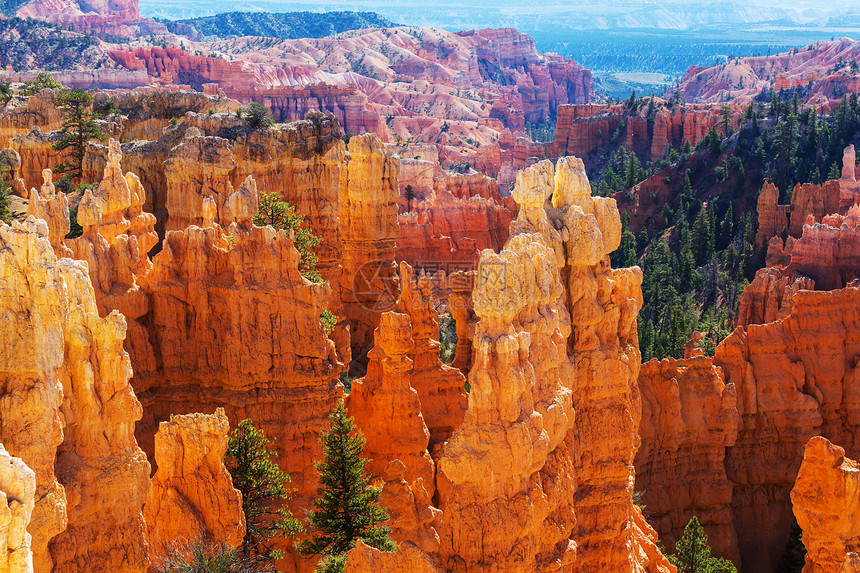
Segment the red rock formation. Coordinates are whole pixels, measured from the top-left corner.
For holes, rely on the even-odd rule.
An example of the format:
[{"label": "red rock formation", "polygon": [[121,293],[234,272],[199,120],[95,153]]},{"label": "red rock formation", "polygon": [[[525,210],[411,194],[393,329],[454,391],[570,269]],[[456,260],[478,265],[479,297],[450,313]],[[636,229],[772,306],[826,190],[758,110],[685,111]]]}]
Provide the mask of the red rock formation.
[{"label": "red rock formation", "polygon": [[348,411],[366,438],[365,455],[370,461],[366,469],[373,476],[382,477],[389,460],[399,460],[404,466],[404,474],[409,482],[421,478],[432,496],[433,492],[435,467],[427,451],[430,435],[421,412],[421,405],[418,394],[410,385],[410,377],[413,361],[407,356],[413,348],[411,319],[408,315],[395,312],[387,312],[380,315],[380,324],[374,332],[375,345],[368,354],[369,361],[366,377],[353,382],[352,390],[346,400]]},{"label": "red rock formation", "polygon": [[[140,416],[140,406],[128,383],[130,372],[129,358],[122,348],[126,327],[125,319],[117,312],[100,319],[85,264],[65,259],[57,260],[47,240],[47,224],[31,218],[26,223],[0,227],[6,253],[4,290],[28,288],[20,278],[34,272],[42,279],[31,284],[40,291],[18,299],[17,303],[8,299],[4,308],[25,308],[13,333],[18,341],[5,345],[6,376],[10,389],[19,373],[37,372],[36,380],[48,375],[47,384],[26,385],[33,390],[16,390],[15,402],[21,405],[3,424],[13,431],[27,419],[28,429],[4,443],[31,463],[40,481],[31,532],[37,536],[33,544],[37,567],[67,571],[85,571],[95,568],[143,572],[146,568],[146,542],[141,507],[146,496],[149,464],[133,438],[134,423]],[[62,381],[62,406],[55,381]],[[39,321],[28,327],[30,319]],[[64,436],[59,428],[65,423]]]},{"label": "red rock formation", "polygon": [[732,507],[744,571],[770,570],[779,561],[788,538],[791,518],[788,496],[802,458],[802,448],[812,435],[821,434],[846,445],[851,451],[857,451],[858,401],[854,398],[857,374],[855,350],[850,342],[855,336],[860,289],[848,287],[830,292],[800,291],[794,295],[791,313],[784,318],[762,325],[750,324],[745,331],[739,328],[717,347],[714,363],[723,368],[726,382],[736,386],[742,426],[736,442],[726,457],[727,476],[734,485]]},{"label": "red rock formation", "polygon": [[441,573],[442,571],[432,560],[413,543],[408,541],[400,544],[396,553],[383,552],[368,546],[362,540],[358,540],[355,548],[349,552],[344,571],[348,573],[366,573],[374,571],[384,571],[388,573]]},{"label": "red rock formation", "polygon": [[393,308],[399,295],[394,258],[395,243],[398,236],[397,213],[399,158],[385,147],[377,137],[371,134],[350,138],[348,171],[345,185],[341,186],[339,202],[341,212],[349,215],[341,223],[342,252],[341,297],[343,304],[343,311],[351,325],[352,349],[354,360],[362,361],[372,345],[372,333],[379,321],[379,314]]},{"label": "red rock formation", "polygon": [[55,474],[56,450],[63,440],[63,419],[60,413],[63,391],[60,375],[64,367],[63,359],[64,335],[62,322],[69,310],[61,304],[67,301],[66,286],[57,268],[54,252],[48,240],[48,227],[44,222],[31,219],[24,224],[13,223],[13,228],[0,224],[0,267],[3,271],[0,281],[0,308],[4,309],[4,326],[0,331],[0,378],[4,390],[0,402],[0,442],[14,455],[22,459],[36,474],[35,504],[28,529],[32,537],[33,561],[38,571],[51,571],[52,563],[47,547],[48,541],[66,527],[66,495]]},{"label": "red rock formation", "polygon": [[[168,232],[161,252],[154,257],[152,271],[141,281],[151,300],[151,309],[141,321],[147,333],[144,346],[135,362],[134,383],[144,407],[144,418],[135,429],[142,445],[151,453],[157,424],[175,414],[213,410],[222,406],[232,424],[249,417],[273,439],[279,467],[290,474],[295,491],[292,510],[308,507],[316,493],[317,475],[311,462],[322,457],[319,435],[328,423],[328,415],[341,392],[337,377],[344,367],[337,359],[333,343],[325,335],[319,316],[329,301],[330,287],[325,283],[311,284],[298,273],[299,255],[284,232],[249,225],[254,205],[250,211],[239,215],[239,224],[228,236],[218,225],[202,228],[192,226],[181,232]],[[290,554],[282,567],[298,567],[298,559]]]},{"label": "red rock formation", "polygon": [[766,324],[787,317],[791,312],[794,299],[798,292],[802,290],[812,290],[816,283],[807,276],[781,267],[768,267],[758,270],[753,281],[745,288],[740,298],[737,325],[746,329],[750,324]]},{"label": "red rock formation", "polygon": [[799,237],[803,230],[803,226],[810,214],[819,220],[826,215],[840,212],[840,182],[836,180],[826,181],[823,185],[807,184],[797,184],[792,191],[790,223],[787,232],[794,237]]},{"label": "red rock formation", "polygon": [[40,187],[43,182],[43,170],[48,166],[54,166],[67,158],[63,155],[59,156],[52,146],[58,137],[58,132],[51,132],[43,133],[37,125],[29,133],[16,135],[10,141],[10,147],[20,154],[21,162],[19,170],[19,178],[23,180],[26,189]]},{"label": "red rock formation", "polygon": [[813,279],[817,288],[827,290],[841,288],[860,276],[860,230],[857,226],[860,218],[860,206],[853,206],[845,216],[836,214],[824,217],[821,223],[817,223],[810,217],[804,226],[801,238],[796,241],[791,253],[791,268]]},{"label": "red rock formation", "polygon": [[820,436],[814,436],[806,445],[803,458],[791,496],[794,513],[803,532],[802,539],[807,551],[804,573],[844,573],[857,566],[858,558],[855,552],[860,551],[860,527],[855,519],[860,509],[860,464],[845,456],[845,450]]},{"label": "red rock formation", "polygon": [[767,254],[765,260],[767,267],[786,266],[790,263],[791,255],[795,242],[794,237],[788,236],[783,243],[782,238],[776,236],[769,239],[767,246]]},{"label": "red rock formation", "polygon": [[623,119],[619,109],[604,104],[576,105],[561,105],[557,112],[557,122],[555,138],[550,148],[550,154],[554,157],[569,155],[584,157],[591,153],[617,129]]},{"label": "red rock formation", "polygon": [[406,481],[407,473],[406,467],[398,458],[386,466],[384,476],[385,482],[380,497],[380,502],[388,511],[390,518],[388,526],[392,529],[391,537],[396,542],[415,542],[421,550],[427,553],[436,553],[439,549],[440,541],[438,530],[441,523],[442,512],[431,504],[431,496],[426,489],[424,480],[420,477],[410,484]]},{"label": "red rock formation", "polygon": [[[653,571],[671,568],[653,544],[657,537],[632,504],[633,460],[638,443],[640,406],[635,380],[638,375],[639,356],[636,336],[635,317],[641,304],[641,272],[637,269],[609,269],[608,254],[619,246],[621,231],[620,220],[614,199],[590,197],[591,190],[581,160],[574,158],[559,159],[553,190],[553,204],[561,209],[563,250],[556,248],[556,256],[564,255],[566,282],[566,305],[569,310],[572,332],[568,340],[568,348],[577,373],[573,397],[576,414],[576,431],[572,434],[580,456],[574,459],[579,483],[574,497],[580,552],[584,570],[626,570],[631,566],[626,547],[639,546],[642,557],[639,566]],[[602,429],[614,427],[611,445]],[[520,222],[526,208],[522,205]]]},{"label": "red rock formation", "polygon": [[[580,571],[674,571],[654,546],[656,536],[632,504],[632,467],[639,410],[632,374],[638,371],[634,329],[641,275],[632,270],[609,270],[606,253],[619,246],[621,222],[613,200],[592,198],[581,161],[560,161],[557,174],[550,162],[542,162],[521,173],[514,195],[520,205],[519,217],[501,255],[486,249],[481,255],[474,292],[474,359],[469,372],[469,405],[462,422],[437,449],[437,496],[442,514],[438,525],[431,528],[439,534],[439,551],[425,549],[432,534],[425,524],[421,546],[443,572],[490,567],[497,571],[555,571],[560,567]],[[400,558],[356,548],[348,560],[365,568],[384,559],[386,570],[401,571],[414,562],[414,550]],[[406,480],[389,479],[386,484],[409,518],[424,502],[410,502]],[[401,306],[409,309],[420,292],[429,317],[430,282],[426,277],[418,292],[405,286]],[[597,428],[620,428],[610,443],[596,438]],[[468,328],[468,309],[458,307],[458,324]],[[558,206],[544,209],[551,193]],[[409,267],[403,267],[403,277],[410,277]],[[429,514],[421,524],[433,523]],[[574,402],[581,407],[574,417]]]},{"label": "red rock formation", "polygon": [[221,407],[212,415],[194,414],[171,416],[169,421],[161,422],[155,437],[155,459],[158,469],[152,479],[149,495],[144,510],[148,531],[150,560],[154,563],[176,549],[174,544],[199,540],[238,547],[245,534],[245,518],[242,508],[242,496],[233,486],[231,477],[223,463],[228,444],[229,421]]},{"label": "red rock formation", "polygon": [[[501,117],[509,128],[522,132],[524,119],[537,123],[554,118],[558,104],[587,102],[591,99],[592,84],[590,72],[570,60],[552,54],[538,55],[533,39],[512,29],[451,33],[436,29],[368,29],[352,35],[317,39],[284,40],[274,45],[258,38],[240,38],[237,42],[203,44],[203,54],[191,54],[176,48],[139,47],[112,51],[111,58],[120,66],[130,70],[145,69],[159,84],[186,84],[213,92],[218,89],[243,102],[256,101],[271,107],[280,120],[298,120],[310,109],[336,113],[347,131],[358,133],[370,130],[386,141],[388,129],[402,139],[416,138],[429,126],[431,141],[441,141],[445,135],[441,120],[472,123],[466,129],[484,145],[494,139],[478,123]],[[380,120],[382,116],[393,118],[387,125]],[[220,56],[229,52],[231,61]]]},{"label": "red rock formation", "polygon": [[777,90],[806,85],[801,103],[828,107],[833,106],[842,94],[857,91],[860,82],[847,65],[835,70],[837,62],[849,62],[860,57],[860,43],[848,38],[843,38],[829,42],[819,42],[804,48],[793,48],[787,52],[770,56],[744,57],[705,68],[691,66],[682,77],[677,87],[672,87],[668,96],[677,89],[688,102],[724,102],[728,99],[735,104],[744,106],[764,90],[773,89]]},{"label": "red rock formation", "polygon": [[68,287],[70,314],[65,324],[67,374],[64,380],[65,439],[57,451],[56,474],[65,488],[68,501],[68,528],[49,541],[49,548],[56,570],[87,571],[94,569],[144,571],[147,566],[145,527],[141,510],[147,494],[150,465],[134,439],[135,422],[141,417],[141,407],[129,383],[131,372],[129,358],[122,347],[126,332],[126,320],[116,311],[104,318],[99,318],[86,265],[64,259],[56,263]]},{"label": "red rock formation", "polygon": [[[557,315],[551,312],[563,290],[552,250],[543,244],[539,235],[523,235],[511,239],[500,256],[486,250],[482,254],[473,298],[478,316],[475,359],[469,377],[471,389],[465,420],[446,445],[438,467],[445,481],[442,531],[442,562],[447,570],[455,569],[458,562],[463,570],[490,563],[499,570],[537,570],[539,563],[552,562],[570,568],[576,560],[576,544],[569,542],[574,526],[572,491],[576,488],[571,442],[567,434],[574,421],[570,389],[563,384],[571,364],[565,359],[565,333]],[[528,501],[537,498],[545,499],[539,506]],[[525,441],[513,437],[529,435],[534,436]],[[542,483],[553,483],[553,488],[544,488]],[[525,324],[519,331],[512,324]]]},{"label": "red rock formation", "polygon": [[779,194],[779,190],[773,183],[767,182],[763,186],[758,197],[757,208],[758,228],[755,240],[755,246],[758,251],[768,244],[771,237],[779,236],[788,228],[787,209],[781,209],[778,204]]},{"label": "red rock formation", "polygon": [[20,104],[0,110],[0,147],[9,147],[11,141],[15,136],[29,133],[35,126],[39,126],[43,131],[51,131],[60,127],[63,120],[62,110],[56,104],[54,90],[47,89],[28,97]]},{"label": "red rock formation", "polygon": [[41,192],[34,188],[30,190],[27,215],[39,219],[45,220],[48,225],[49,233],[49,240],[59,256],[66,256],[67,252],[62,242],[70,230],[69,204],[66,194],[57,190],[53,184],[53,175],[51,169],[44,169],[42,173],[44,182],[41,187]]},{"label": "red rock formation", "polygon": [[[397,310],[408,315],[411,320],[413,345],[409,355],[413,362],[409,385],[417,392],[423,417],[430,434],[429,450],[438,443],[445,442],[462,422],[467,407],[467,396],[464,390],[465,378],[459,370],[443,364],[439,357],[439,328],[438,315],[433,303],[432,289],[429,278],[425,274],[416,275],[408,264],[400,262],[400,271],[402,291]],[[427,485],[428,491],[432,491],[432,486]]]},{"label": "red rock formation", "polygon": [[669,358],[662,361],[652,360],[642,366],[639,377],[639,387],[642,397],[642,413],[639,432],[642,442],[636,456],[636,490],[641,493],[641,501],[664,546],[671,549],[680,537],[689,519],[695,514],[703,526],[714,554],[739,563],[740,559],[731,506],[733,488],[727,477],[724,464],[727,448],[733,446],[737,437],[739,420],[735,387],[724,382],[722,371],[708,357],[679,360]]},{"label": "red rock formation", "polygon": [[[669,110],[661,100],[656,100],[659,109],[653,119],[653,125],[649,128],[646,108],[634,115],[623,105],[592,104],[576,105],[561,105],[558,110],[555,139],[549,147],[550,156],[556,157],[571,155],[590,160],[590,156],[606,149],[611,139],[616,133],[625,137],[625,145],[647,161],[661,158],[671,146],[678,149],[688,140],[694,147],[722,118],[717,107],[712,105],[689,105]],[[733,109],[731,121],[736,126],[742,113],[742,108]]]},{"label": "red rock formation", "polygon": [[448,282],[448,287],[451,291],[448,297],[448,304],[450,312],[456,324],[457,344],[455,357],[451,365],[467,373],[471,369],[472,353],[472,340],[474,336],[474,328],[477,322],[473,307],[471,293],[474,287],[475,271],[458,271],[449,275]]},{"label": "red rock formation", "polygon": [[15,15],[21,18],[30,18],[44,21],[63,26],[73,25],[80,29],[91,30],[101,34],[106,33],[123,36],[151,33],[166,34],[167,30],[164,25],[151,19],[141,19],[137,0],[97,0],[93,1],[65,0],[31,0],[18,8]]},{"label": "red rock formation", "polygon": [[83,235],[76,239],[65,239],[65,247],[73,258],[86,261],[100,316],[104,316],[116,309],[126,317],[128,329],[125,345],[136,368],[141,354],[148,356],[148,335],[138,320],[150,311],[150,302],[139,281],[152,267],[147,253],[158,241],[154,227],[156,220],[152,214],[143,211],[145,192],[139,178],[130,172],[122,175],[120,164],[122,157],[119,146],[115,140],[110,140],[108,148],[108,161],[105,166],[103,178],[94,191],[86,191],[78,206],[78,222],[83,228]]},{"label": "red rock formation", "polygon": [[479,251],[488,248],[498,250],[503,246],[508,234],[508,227],[515,216],[513,212],[492,200],[476,197],[459,199],[444,191],[439,193],[433,201],[416,203],[412,212],[402,214],[398,217],[400,226],[400,237],[397,243],[396,258],[418,268],[434,271],[441,268],[447,271],[474,269]]},{"label": "red rock formation", "polygon": [[703,336],[701,332],[696,331],[693,332],[690,340],[684,345],[684,359],[689,359],[704,356],[704,352],[702,348],[698,346]]}]

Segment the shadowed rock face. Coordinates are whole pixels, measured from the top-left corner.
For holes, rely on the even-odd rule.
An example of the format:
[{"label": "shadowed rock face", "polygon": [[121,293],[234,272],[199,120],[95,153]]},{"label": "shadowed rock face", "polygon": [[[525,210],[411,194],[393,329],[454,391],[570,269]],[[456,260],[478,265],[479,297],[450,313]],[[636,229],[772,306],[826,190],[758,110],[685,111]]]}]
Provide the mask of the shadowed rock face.
[{"label": "shadowed rock face", "polygon": [[680,538],[691,516],[696,515],[703,527],[715,556],[725,557],[736,563],[741,562],[731,507],[733,485],[727,478],[725,465],[726,449],[734,445],[737,438],[739,418],[735,385],[725,383],[722,370],[709,358],[703,356],[684,360],[666,359],[662,361],[652,360],[642,365],[639,377],[639,387],[642,397],[642,415],[639,431],[642,442],[636,456],[636,488],[649,519],[660,535],[661,541],[668,550]]}]

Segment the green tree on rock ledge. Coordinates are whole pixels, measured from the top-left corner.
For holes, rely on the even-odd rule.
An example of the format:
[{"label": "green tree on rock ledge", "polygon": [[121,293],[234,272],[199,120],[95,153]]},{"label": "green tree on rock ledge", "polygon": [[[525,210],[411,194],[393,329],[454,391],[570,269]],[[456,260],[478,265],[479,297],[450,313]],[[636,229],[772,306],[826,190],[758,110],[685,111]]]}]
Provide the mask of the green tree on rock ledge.
[{"label": "green tree on rock ledge", "polygon": [[235,488],[241,492],[246,525],[246,532],[239,550],[243,563],[253,565],[255,571],[275,571],[274,562],[282,556],[282,552],[274,548],[275,541],[295,535],[301,528],[299,523],[284,506],[291,496],[289,475],[282,471],[273,460],[275,453],[270,447],[271,441],[261,429],[255,427],[250,418],[240,422],[229,438],[225,460]]},{"label": "green tree on rock ledge", "polygon": [[380,524],[388,519],[386,512],[377,505],[381,490],[369,485],[369,475],[364,471],[368,460],[361,457],[366,442],[360,431],[356,431],[352,418],[348,416],[344,402],[340,399],[330,417],[331,423],[330,431],[321,436],[325,458],[315,465],[320,475],[320,489],[323,495],[315,501],[316,510],[309,511],[309,524],[314,532],[312,538],[301,543],[298,548],[301,554],[323,556],[317,571],[321,573],[343,572],[347,551],[356,545],[358,538],[370,546],[383,551],[396,551],[396,546],[389,536],[390,529]]},{"label": "green tree on rock ledge", "polygon": [[70,91],[64,92],[57,96],[58,102],[65,114],[65,118],[60,130],[60,137],[52,146],[55,151],[60,152],[69,151],[69,159],[55,167],[55,171],[59,173],[65,173],[73,179],[81,180],[83,172],[83,162],[86,151],[87,142],[95,139],[102,141],[107,138],[94,119],[94,114],[88,110],[94,97],[79,88]]}]

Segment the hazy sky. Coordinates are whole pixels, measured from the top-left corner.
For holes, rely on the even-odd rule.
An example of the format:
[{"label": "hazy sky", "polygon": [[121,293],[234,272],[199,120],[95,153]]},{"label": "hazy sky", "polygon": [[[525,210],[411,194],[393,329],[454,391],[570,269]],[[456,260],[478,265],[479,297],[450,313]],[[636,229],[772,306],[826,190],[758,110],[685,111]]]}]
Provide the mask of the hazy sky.
[{"label": "hazy sky", "polygon": [[392,20],[403,24],[452,28],[512,26],[522,28],[544,28],[555,25],[582,29],[647,28],[688,30],[717,25],[747,25],[756,23],[823,28],[857,27],[858,18],[844,18],[849,14],[860,15],[860,3],[856,0],[537,0],[318,0],[197,0],[190,2],[175,0],[139,0],[143,15],[177,18],[214,14],[229,11],[311,11],[360,10],[375,11]]}]

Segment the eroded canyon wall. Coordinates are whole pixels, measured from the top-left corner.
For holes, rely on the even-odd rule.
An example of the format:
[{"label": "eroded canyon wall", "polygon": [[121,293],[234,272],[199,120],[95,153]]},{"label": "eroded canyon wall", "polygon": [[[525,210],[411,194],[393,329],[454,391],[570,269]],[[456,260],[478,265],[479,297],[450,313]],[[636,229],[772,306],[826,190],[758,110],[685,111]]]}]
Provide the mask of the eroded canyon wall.
[{"label": "eroded canyon wall", "polygon": [[642,442],[636,456],[636,487],[649,520],[658,532],[663,546],[670,550],[683,534],[684,528],[693,515],[698,517],[715,555],[740,563],[740,556],[731,507],[733,488],[726,474],[725,463],[726,451],[737,439],[739,418],[735,385],[725,383],[722,371],[710,358],[702,357],[682,360],[668,358],[662,361],[652,360],[642,365],[639,377],[639,387],[642,397],[642,414],[639,432]]},{"label": "eroded canyon wall", "polygon": [[[858,455],[858,377],[860,373],[860,290],[855,279],[856,264],[852,249],[857,233],[858,207],[852,207],[846,215],[828,215],[818,224],[811,215],[800,238],[786,246],[789,253],[777,263],[760,270],[741,298],[738,327],[716,347],[715,357],[666,362],[645,368],[639,382],[644,402],[651,405],[652,416],[643,418],[641,431],[643,446],[637,469],[645,503],[656,510],[658,530],[667,538],[677,535],[680,526],[697,514],[712,538],[745,571],[775,571],[787,546],[793,517],[789,496],[802,463],[805,444],[818,434],[843,446],[852,457]],[[660,467],[662,457],[643,453],[667,450],[666,456],[681,455],[679,465],[698,464],[692,479],[672,481],[672,467]],[[703,413],[714,407],[714,414],[698,421],[684,412]],[[731,527],[737,539],[737,553],[722,543],[731,537]],[[663,413],[675,412],[680,405],[679,417],[664,425]],[[664,495],[664,488],[676,488],[672,495]],[[683,451],[685,440],[696,448]]]}]

